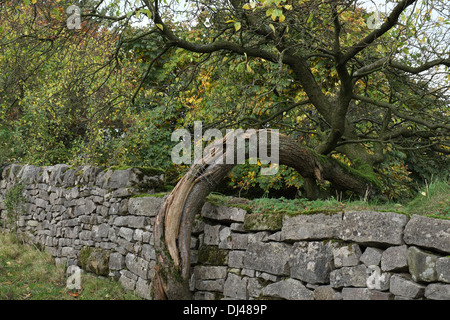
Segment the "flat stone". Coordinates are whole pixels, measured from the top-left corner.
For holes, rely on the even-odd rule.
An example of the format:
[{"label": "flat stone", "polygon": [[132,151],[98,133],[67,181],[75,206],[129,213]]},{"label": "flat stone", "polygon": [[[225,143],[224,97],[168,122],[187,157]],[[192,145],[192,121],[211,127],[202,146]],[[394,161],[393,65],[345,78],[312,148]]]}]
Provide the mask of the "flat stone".
[{"label": "flat stone", "polygon": [[220,230],[224,228],[223,226],[219,225],[215,225],[205,224],[204,229],[204,243],[207,245],[216,245],[218,246],[220,242]]},{"label": "flat stone", "polygon": [[334,264],[336,268],[351,266],[355,266],[359,264],[360,256],[361,258],[362,253],[358,244],[349,244],[347,245],[339,246],[333,249]]},{"label": "flat stone", "polygon": [[395,296],[388,292],[382,292],[377,290],[373,290],[366,288],[343,288],[342,291],[342,296],[343,300],[393,300]]},{"label": "flat stone", "polygon": [[225,278],[227,274],[227,267],[223,266],[196,266],[194,269],[194,275],[196,280],[204,280],[221,279],[225,279]]},{"label": "flat stone", "polygon": [[119,235],[128,241],[132,241],[134,232],[134,230],[129,228],[123,227],[122,226],[119,230]]},{"label": "flat stone", "polygon": [[342,294],[338,291],[333,288],[329,285],[324,285],[326,286],[320,286],[314,289],[314,300],[342,300]]},{"label": "flat stone", "polygon": [[200,290],[216,292],[223,292],[224,288],[225,279],[215,279],[213,280],[199,280],[195,281],[195,289]]},{"label": "flat stone", "polygon": [[[134,280],[126,276],[126,274],[122,271],[121,275],[119,279],[119,283],[127,290],[131,291],[135,290],[136,284],[136,280]],[[124,271],[126,271],[125,269]]]},{"label": "flat stone", "polygon": [[205,218],[227,222],[244,222],[245,214],[246,216],[246,211],[242,209],[234,207],[221,206],[217,206],[212,204],[206,201],[202,208],[201,214]]},{"label": "flat stone", "polygon": [[346,211],[343,217],[342,227],[340,230],[339,235],[340,239],[369,245],[376,244],[403,245],[403,231],[409,218],[405,215],[391,212],[355,211]]},{"label": "flat stone", "polygon": [[290,267],[290,277],[310,283],[328,283],[330,272],[334,269],[333,256],[333,247],[331,243],[317,242],[303,242],[294,243],[292,254],[289,261]]},{"label": "flat stone", "polygon": [[264,243],[256,242],[249,244],[244,257],[244,267],[250,269],[266,272],[277,275],[289,275],[289,260],[292,249],[290,245],[274,242]]},{"label": "flat stone", "polygon": [[423,296],[425,290],[425,286],[414,282],[409,274],[393,274],[390,280],[390,292],[397,296],[400,296],[413,299],[420,298]]},{"label": "flat stone", "polygon": [[150,280],[146,280],[141,278],[139,278],[136,283],[135,289],[135,293],[139,296],[148,300],[152,299],[151,293],[153,289],[152,286],[152,284]]},{"label": "flat stone", "polygon": [[450,283],[450,257],[442,257],[436,260],[436,270],[438,278],[438,281],[449,283]]},{"label": "flat stone", "polygon": [[449,284],[432,283],[427,286],[425,290],[425,296],[427,299],[438,300],[450,300],[450,284]]},{"label": "flat stone", "polygon": [[331,286],[335,288],[348,287],[366,287],[366,283],[368,275],[367,272],[367,267],[364,265],[357,265],[359,266],[348,267],[344,267],[335,270],[330,273],[330,282]]},{"label": "flat stone", "polygon": [[407,244],[415,245],[426,248],[438,250],[445,253],[450,253],[450,220],[438,219],[414,214],[406,226],[405,230],[404,239]]},{"label": "flat stone", "polygon": [[109,259],[109,269],[114,270],[120,270],[124,268],[125,266],[125,259],[123,255],[119,253],[115,252],[113,253],[111,253]]},{"label": "flat stone", "polygon": [[128,202],[128,210],[129,214],[134,215],[139,215],[153,217],[157,215],[159,210],[165,199],[165,197],[159,197],[150,196],[146,197],[142,197],[130,198]]},{"label": "flat stone", "polygon": [[243,268],[244,266],[244,259],[245,251],[242,251],[234,250],[229,252],[228,261],[228,266],[232,268]]},{"label": "flat stone", "polygon": [[224,285],[223,293],[225,297],[227,297],[235,299],[242,299],[244,300],[248,299],[248,294],[247,290],[248,278],[246,277],[242,277],[238,275],[231,273],[229,273]]},{"label": "flat stone", "polygon": [[328,214],[322,213],[317,213],[315,214],[303,214],[291,217],[286,215],[283,219],[283,224],[281,230],[281,241],[315,240],[332,239],[336,238],[341,227],[343,214],[341,213]]},{"label": "flat stone", "polygon": [[408,254],[407,256],[409,268],[409,272],[412,276],[413,280],[419,282],[421,281],[426,282],[432,282],[437,281],[436,263],[439,257],[439,256],[433,254],[413,246],[408,249]]},{"label": "flat stone", "polygon": [[383,251],[382,249],[371,247],[367,247],[362,255],[361,254],[360,261],[362,262],[367,266],[379,266],[380,264]]},{"label": "flat stone", "polygon": [[146,280],[151,278],[151,274],[150,270],[154,270],[151,268],[150,263],[142,258],[138,257],[134,254],[128,253],[125,258],[125,264],[129,271],[138,276]]},{"label": "flat stone", "polygon": [[282,298],[288,300],[314,300],[314,293],[310,290],[305,287],[300,281],[293,279],[287,279],[271,284],[270,284],[263,288],[262,292],[263,296],[269,297]]},{"label": "flat stone", "polygon": [[406,271],[408,268],[407,252],[407,248],[406,244],[401,246],[396,246],[390,247],[385,250],[382,255],[381,262],[381,270],[386,271]]}]

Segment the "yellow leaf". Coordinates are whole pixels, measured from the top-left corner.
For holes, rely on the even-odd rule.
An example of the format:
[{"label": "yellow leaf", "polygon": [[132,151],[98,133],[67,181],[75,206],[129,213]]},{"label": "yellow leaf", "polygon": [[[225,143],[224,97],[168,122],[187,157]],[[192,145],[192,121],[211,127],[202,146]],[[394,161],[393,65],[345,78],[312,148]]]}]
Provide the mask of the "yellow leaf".
[{"label": "yellow leaf", "polygon": [[250,10],[251,8],[249,4],[245,4],[245,6],[244,4],[242,8],[245,10]]},{"label": "yellow leaf", "polygon": [[279,22],[281,22],[285,21],[285,17],[282,13],[279,17]]},{"label": "yellow leaf", "polygon": [[240,30],[241,26],[241,23],[240,22],[236,22],[234,23],[235,31],[236,31]]},{"label": "yellow leaf", "polygon": [[161,24],[156,24],[156,27],[162,31],[163,31],[163,25]]},{"label": "yellow leaf", "polygon": [[247,71],[250,73],[253,73],[253,71],[248,63],[246,66],[247,67]]},{"label": "yellow leaf", "polygon": [[269,26],[272,30],[275,34],[275,26],[274,28],[273,24],[269,24]]}]

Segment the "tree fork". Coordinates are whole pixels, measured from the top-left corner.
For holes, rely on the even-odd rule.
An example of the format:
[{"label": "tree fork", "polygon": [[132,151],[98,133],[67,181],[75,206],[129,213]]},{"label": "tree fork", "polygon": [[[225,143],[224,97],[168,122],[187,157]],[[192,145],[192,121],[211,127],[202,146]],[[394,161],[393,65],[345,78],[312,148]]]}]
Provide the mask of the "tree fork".
[{"label": "tree fork", "polygon": [[[226,143],[227,139],[234,139],[235,135],[228,134],[224,138],[214,142],[212,146],[220,146],[224,152],[216,154],[212,152],[201,159],[200,163],[195,163],[178,183],[169,195],[160,209],[156,218],[154,231],[156,255],[155,277],[153,282],[154,294],[154,299],[169,299],[173,300],[186,299],[191,299],[191,294],[189,290],[190,266],[190,244],[192,227],[196,214],[200,212],[206,198],[228,174],[235,164],[226,164],[225,159]],[[279,140],[279,163],[296,169],[305,179],[322,181],[326,179],[342,189],[354,191],[361,195],[367,194],[368,190],[373,193],[377,188],[371,181],[351,170],[347,170],[337,163],[306,148],[301,147],[298,143],[287,136],[277,133]],[[245,134],[245,138],[250,138],[253,134],[257,135],[259,142],[259,133],[263,130],[257,130],[250,134]]]}]

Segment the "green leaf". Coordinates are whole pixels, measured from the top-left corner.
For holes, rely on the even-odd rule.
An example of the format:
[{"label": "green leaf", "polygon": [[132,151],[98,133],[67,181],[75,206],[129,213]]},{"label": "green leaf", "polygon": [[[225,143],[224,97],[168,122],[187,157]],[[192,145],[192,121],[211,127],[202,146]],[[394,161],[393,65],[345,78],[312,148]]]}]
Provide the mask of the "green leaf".
[{"label": "green leaf", "polygon": [[309,15],[308,19],[307,20],[307,24],[310,24],[312,21],[313,17],[313,13],[311,12]]}]

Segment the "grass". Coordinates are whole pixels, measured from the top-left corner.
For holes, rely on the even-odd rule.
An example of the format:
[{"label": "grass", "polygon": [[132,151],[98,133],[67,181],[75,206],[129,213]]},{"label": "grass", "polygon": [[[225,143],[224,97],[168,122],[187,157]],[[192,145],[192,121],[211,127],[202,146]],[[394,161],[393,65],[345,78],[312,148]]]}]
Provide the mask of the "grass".
[{"label": "grass", "polygon": [[450,218],[450,182],[434,181],[429,184],[427,183],[425,186],[412,201],[407,204],[406,208],[409,213],[414,214],[430,215],[435,216],[446,218]]},{"label": "grass", "polygon": [[41,251],[34,247],[21,243],[13,234],[4,234],[0,233],[0,300],[141,300],[134,293],[125,291],[121,286],[119,282],[87,273],[81,273],[81,290],[70,290],[66,288],[67,277],[65,268],[61,266],[55,266],[53,259],[48,253]]},{"label": "grass", "polygon": [[330,198],[326,200],[318,200],[312,201],[305,199],[265,198],[250,200],[242,199],[236,203],[235,199],[217,194],[212,194],[208,196],[208,201],[215,204],[239,207],[246,210],[250,213],[270,213],[291,214],[306,213],[318,211],[360,210],[383,211],[389,211],[410,214],[429,215],[434,217],[443,218],[450,218],[450,182],[444,181],[434,181],[420,190],[415,198],[408,202],[404,203],[372,201],[355,200],[351,201],[340,201],[334,198]]}]

